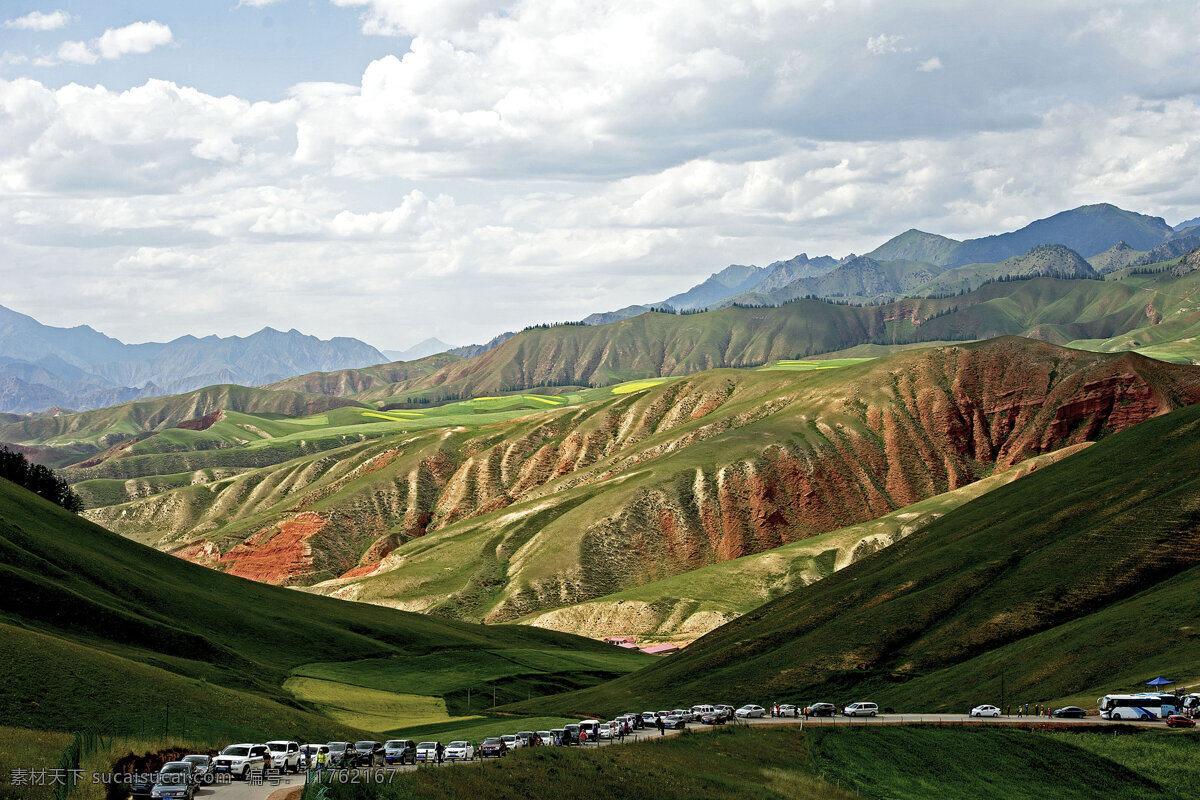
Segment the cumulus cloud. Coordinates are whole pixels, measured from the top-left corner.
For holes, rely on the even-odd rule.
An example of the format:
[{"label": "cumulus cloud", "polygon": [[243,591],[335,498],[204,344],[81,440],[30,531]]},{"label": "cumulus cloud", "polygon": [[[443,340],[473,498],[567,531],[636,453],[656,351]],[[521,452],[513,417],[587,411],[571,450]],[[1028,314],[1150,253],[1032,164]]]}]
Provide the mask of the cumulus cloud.
[{"label": "cumulus cloud", "polygon": [[173,41],[173,34],[168,26],[153,20],[146,22],[136,22],[122,28],[108,29],[99,37],[88,43],[80,41],[68,41],[61,44],[57,52],[58,60],[66,62],[84,64],[95,64],[99,59],[116,60],[125,55],[146,53]]},{"label": "cumulus cloud", "polygon": [[943,65],[939,57],[934,56],[919,63],[917,67],[917,72],[931,72],[939,70],[943,68]]},{"label": "cumulus cloud", "polygon": [[11,29],[39,31],[50,31],[65,27],[72,19],[72,15],[62,9],[49,12],[33,11],[26,15],[4,21],[4,27]]}]

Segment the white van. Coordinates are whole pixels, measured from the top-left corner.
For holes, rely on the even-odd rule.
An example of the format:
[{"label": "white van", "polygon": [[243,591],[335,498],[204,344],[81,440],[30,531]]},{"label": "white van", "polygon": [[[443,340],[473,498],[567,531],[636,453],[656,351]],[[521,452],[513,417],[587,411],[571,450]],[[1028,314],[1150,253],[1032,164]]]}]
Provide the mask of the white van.
[{"label": "white van", "polygon": [[843,716],[868,716],[872,717],[876,716],[878,712],[878,708],[877,704],[870,702],[857,702],[846,706],[843,711]]},{"label": "white van", "polygon": [[711,705],[703,705],[696,705],[691,707],[690,711],[693,721],[700,721],[704,715],[714,713],[716,709]]},{"label": "white van", "polygon": [[601,724],[599,720],[592,719],[579,722],[580,733],[586,732],[587,736],[587,741],[594,742],[597,740],[599,726]]}]

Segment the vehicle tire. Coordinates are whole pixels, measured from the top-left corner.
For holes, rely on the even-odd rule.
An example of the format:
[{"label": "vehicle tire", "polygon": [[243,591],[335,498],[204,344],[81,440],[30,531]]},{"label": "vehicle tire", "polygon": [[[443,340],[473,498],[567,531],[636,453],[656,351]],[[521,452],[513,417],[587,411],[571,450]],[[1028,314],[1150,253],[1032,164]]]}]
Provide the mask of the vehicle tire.
[{"label": "vehicle tire", "polygon": [[875,717],[877,715],[876,712],[870,712],[869,716],[871,717]]}]

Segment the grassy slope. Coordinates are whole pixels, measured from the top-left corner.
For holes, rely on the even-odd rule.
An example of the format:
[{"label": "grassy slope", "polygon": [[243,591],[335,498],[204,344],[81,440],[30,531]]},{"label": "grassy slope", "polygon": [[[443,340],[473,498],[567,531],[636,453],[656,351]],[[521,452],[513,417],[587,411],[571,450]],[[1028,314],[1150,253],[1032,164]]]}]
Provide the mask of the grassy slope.
[{"label": "grassy slope", "polygon": [[723,627],[663,663],[597,688],[561,696],[538,706],[543,711],[615,712],[635,700],[652,703],[696,695],[745,698],[781,695],[811,703],[819,694],[844,703],[867,694],[883,705],[916,710],[953,710],[984,698],[999,703],[1002,677],[1011,701],[1084,700],[1138,684],[1155,674],[1170,673],[1178,680],[1200,679],[1200,633],[1193,624],[1200,612],[1200,477],[1193,468],[1200,456],[1200,406],[1191,406],[1119,433],[1070,458],[966,504],[912,536],[817,583],[775,601]]},{"label": "grassy slope", "polygon": [[294,667],[314,661],[336,661],[454,651],[561,650],[607,653],[602,644],[554,633],[507,626],[481,627],[297,593],[220,574],[126,540],[47,503],[8,482],[0,481],[0,579],[6,590],[0,597],[2,671],[0,675],[0,723],[62,730],[102,716],[129,730],[148,708],[157,714],[163,697],[174,698],[176,712],[190,714],[210,725],[295,727],[315,734],[321,719],[291,701],[281,687]]},{"label": "grassy slope", "polygon": [[0,441],[37,445],[48,450],[41,460],[54,466],[62,466],[80,461],[126,440],[173,427],[179,423],[200,417],[218,410],[252,413],[300,416],[360,404],[350,399],[228,385],[203,388],[189,393],[141,400],[97,410],[65,415],[32,417],[0,425]]},{"label": "grassy slope", "polygon": [[651,798],[818,798],[863,797],[894,800],[978,800],[1089,800],[1094,797],[1135,798],[1181,798],[1190,796],[1187,767],[1175,777],[1163,776],[1163,765],[1150,764],[1141,756],[1147,740],[1168,765],[1189,761],[1200,735],[1159,732],[1114,737],[1093,732],[1066,736],[1000,728],[860,727],[852,728],[733,728],[599,749],[538,748],[518,751],[504,761],[467,769],[425,770],[404,774],[383,788],[338,784],[332,791],[333,800],[408,800],[492,796],[541,798],[637,796]]},{"label": "grassy slope", "polygon": [[1076,452],[1088,445],[1080,445],[1029,459],[1012,468],[960,488],[924,500],[877,519],[748,556],[703,567],[557,611],[523,617],[517,622],[567,630],[567,626],[553,624],[556,617],[564,614],[602,617],[620,610],[623,605],[637,606],[643,627],[623,631],[644,638],[678,641],[690,640],[773,599],[821,579],[881,547],[888,546],[968,502]]}]

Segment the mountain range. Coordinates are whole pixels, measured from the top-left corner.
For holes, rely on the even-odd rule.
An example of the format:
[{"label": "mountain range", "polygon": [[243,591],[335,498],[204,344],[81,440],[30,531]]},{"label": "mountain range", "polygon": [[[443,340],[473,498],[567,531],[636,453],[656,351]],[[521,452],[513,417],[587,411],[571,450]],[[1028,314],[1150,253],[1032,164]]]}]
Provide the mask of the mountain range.
[{"label": "mountain range", "polygon": [[[926,297],[969,291],[992,281],[1035,276],[1087,278],[1174,258],[1200,245],[1200,232],[1185,224],[1173,229],[1161,219],[1101,204],[1065,211],[1012,232],[963,241],[915,230],[900,234],[864,256],[797,256],[762,267],[731,265],[688,290],[656,303],[636,305],[585,317],[587,325],[607,325],[658,310],[693,311],[737,305],[776,305],[804,297],[834,298],[858,304],[880,304],[908,297]],[[140,398],[182,392],[214,384],[260,385],[315,371],[326,372],[392,362],[408,362],[444,352],[471,360],[512,340],[516,333],[499,334],[488,343],[457,348],[432,337],[407,350],[382,352],[356,339],[340,338],[324,341],[292,330],[285,333],[266,328],[248,337],[186,336],[165,343],[125,344],[85,326],[67,329],[44,325],[0,306],[0,411],[25,413],[57,408],[88,410]]]},{"label": "mountain range", "polygon": [[99,408],[144,397],[178,393],[216,384],[260,385],[305,372],[367,366],[388,360],[381,352],[357,339],[339,337],[325,341],[293,330],[282,332],[267,327],[247,337],[185,336],[163,343],[126,344],[86,326],[59,328],[41,324],[33,318],[0,306],[0,411],[24,413],[44,410],[54,406],[76,409]]}]

